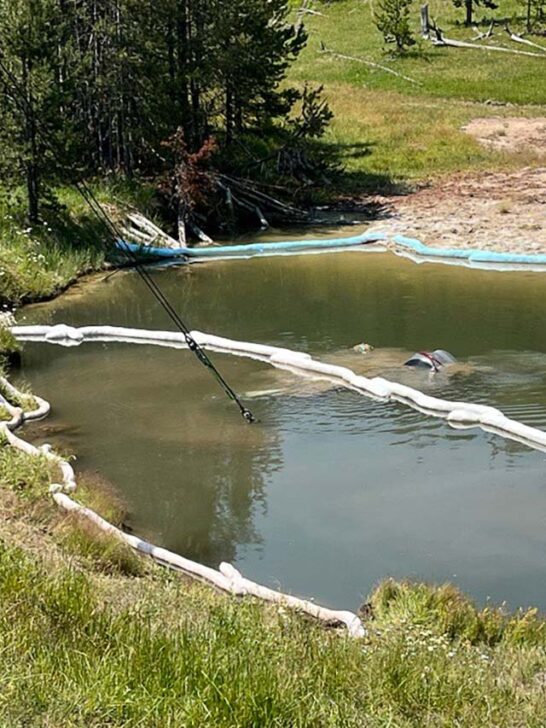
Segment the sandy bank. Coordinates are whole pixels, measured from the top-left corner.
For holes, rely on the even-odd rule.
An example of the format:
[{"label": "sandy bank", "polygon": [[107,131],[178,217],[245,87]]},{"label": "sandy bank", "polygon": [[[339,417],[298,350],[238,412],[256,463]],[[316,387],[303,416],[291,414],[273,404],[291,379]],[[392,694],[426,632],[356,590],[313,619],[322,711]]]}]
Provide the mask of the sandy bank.
[{"label": "sandy bank", "polygon": [[373,200],[384,207],[385,216],[371,226],[371,230],[381,230],[391,234],[401,234],[419,239],[428,246],[470,248],[519,253],[546,253],[546,167],[526,168],[512,172],[481,173],[472,175],[459,174],[421,189],[409,195],[381,197]]}]

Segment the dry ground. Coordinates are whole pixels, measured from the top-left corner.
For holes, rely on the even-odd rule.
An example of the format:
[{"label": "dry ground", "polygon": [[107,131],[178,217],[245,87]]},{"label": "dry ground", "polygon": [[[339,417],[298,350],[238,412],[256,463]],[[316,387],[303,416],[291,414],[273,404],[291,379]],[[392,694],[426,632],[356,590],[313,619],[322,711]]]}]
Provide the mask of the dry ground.
[{"label": "dry ground", "polygon": [[477,118],[472,120],[461,129],[479,141],[484,146],[502,152],[530,151],[546,159],[546,117],[529,118],[509,117],[505,118],[499,117],[491,117],[487,118]]},{"label": "dry ground", "polygon": [[[378,229],[386,229],[391,233],[399,233],[422,240],[425,244],[443,247],[468,247],[509,252],[546,253],[546,166],[523,168],[513,171],[458,173],[434,182],[406,196],[384,197],[375,200],[386,209],[386,219],[373,226]],[[509,118],[492,117],[474,119],[462,128],[485,146],[492,147],[509,155],[529,151],[546,160],[546,117],[534,118],[517,117]]]},{"label": "dry ground", "polygon": [[375,200],[385,206],[387,217],[374,224],[373,228],[418,238],[428,245],[444,247],[468,247],[499,251],[533,253],[546,253],[546,167],[523,169],[511,172],[482,173],[471,175],[467,173],[453,175],[405,196],[385,197]]}]

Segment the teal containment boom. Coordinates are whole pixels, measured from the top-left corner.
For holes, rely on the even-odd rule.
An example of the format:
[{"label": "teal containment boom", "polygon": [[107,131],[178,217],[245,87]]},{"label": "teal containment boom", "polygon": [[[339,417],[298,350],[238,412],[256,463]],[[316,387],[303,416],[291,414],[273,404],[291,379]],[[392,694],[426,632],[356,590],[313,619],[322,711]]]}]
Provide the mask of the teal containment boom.
[{"label": "teal containment boom", "polygon": [[539,253],[535,254],[500,252],[467,248],[449,248],[428,246],[416,239],[400,235],[390,236],[381,232],[369,232],[349,237],[311,239],[191,248],[187,247],[165,248],[134,244],[120,239],[115,246],[130,255],[138,254],[152,258],[180,260],[179,261],[234,258],[244,259],[253,257],[347,250],[370,247],[370,250],[378,250],[372,244],[377,243],[382,251],[389,249],[396,254],[409,258],[417,262],[435,262],[453,264],[495,270],[526,270],[546,271],[546,254]]},{"label": "teal containment boom", "polygon": [[386,240],[386,236],[381,233],[363,233],[352,237],[295,240],[291,241],[274,242],[192,248],[188,247],[166,248],[140,245],[121,240],[116,243],[117,248],[133,254],[144,254],[152,257],[167,258],[201,258],[245,257],[317,250],[347,248]]},{"label": "teal containment boom", "polygon": [[401,235],[396,235],[391,239],[397,246],[410,250],[418,256],[429,259],[435,258],[441,261],[451,259],[471,264],[498,264],[518,266],[533,265],[546,266],[546,254],[529,254],[502,252],[469,248],[463,249],[455,248],[429,247],[418,240]]}]

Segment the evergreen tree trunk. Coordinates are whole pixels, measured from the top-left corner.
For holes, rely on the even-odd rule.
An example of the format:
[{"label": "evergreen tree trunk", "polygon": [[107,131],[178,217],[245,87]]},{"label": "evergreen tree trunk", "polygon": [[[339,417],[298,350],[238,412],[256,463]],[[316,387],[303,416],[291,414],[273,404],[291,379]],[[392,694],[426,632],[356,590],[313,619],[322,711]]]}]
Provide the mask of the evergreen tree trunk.
[{"label": "evergreen tree trunk", "polygon": [[467,26],[471,26],[472,24],[473,8],[473,0],[465,0],[466,17],[465,24]]},{"label": "evergreen tree trunk", "polygon": [[[192,76],[190,84],[191,110],[191,120],[192,134],[190,138],[190,147],[194,150],[199,149],[203,142],[203,129],[201,109],[201,92],[200,83]],[[192,69],[198,69],[204,60],[200,57],[202,54],[202,48],[205,36],[204,17],[202,10],[201,3],[195,2],[193,8],[193,28],[191,62]]]},{"label": "evergreen tree trunk", "polygon": [[243,116],[242,103],[240,99],[241,98],[237,98],[235,102],[235,127],[237,134],[241,134],[243,130]]},{"label": "evergreen tree trunk", "polygon": [[179,0],[177,11],[177,70],[175,82],[177,87],[177,92],[181,117],[181,122],[187,139],[191,138],[193,131],[189,100],[188,77],[188,69],[189,65],[188,50],[191,42],[190,25],[188,14],[187,0]]},{"label": "evergreen tree trunk", "polygon": [[28,131],[31,138],[31,151],[30,158],[26,164],[27,191],[28,201],[28,217],[29,223],[34,224],[38,223],[39,219],[39,181],[38,166],[36,162],[35,128],[32,122]]},{"label": "evergreen tree trunk", "polygon": [[233,125],[234,121],[233,104],[233,94],[230,82],[228,81],[225,92],[225,133],[226,145],[230,145],[233,140]]},{"label": "evergreen tree trunk", "polygon": [[25,164],[28,210],[28,219],[31,224],[37,223],[39,219],[39,166],[36,133],[36,123],[33,96],[31,86],[31,63],[25,58],[22,62],[23,81],[26,97],[26,105],[24,129],[24,133],[26,145],[26,159]]}]

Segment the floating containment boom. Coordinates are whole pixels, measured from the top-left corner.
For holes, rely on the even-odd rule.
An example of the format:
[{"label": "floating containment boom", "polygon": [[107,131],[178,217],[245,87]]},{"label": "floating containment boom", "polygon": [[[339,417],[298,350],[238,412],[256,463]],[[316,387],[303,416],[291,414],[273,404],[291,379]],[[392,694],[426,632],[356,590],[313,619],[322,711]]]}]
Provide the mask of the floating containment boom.
[{"label": "floating containment boom", "polygon": [[115,246],[122,252],[143,258],[170,260],[177,263],[227,259],[247,259],[257,257],[350,251],[375,252],[383,252],[388,250],[399,256],[407,258],[417,263],[441,263],[488,270],[505,271],[523,270],[541,272],[546,272],[546,254],[523,254],[464,248],[448,248],[429,246],[416,239],[400,235],[389,236],[386,232],[365,232],[358,235],[348,237],[311,239],[202,247],[156,247],[152,245],[136,244],[119,239]]},{"label": "floating containment boom", "polygon": [[187,247],[171,248],[140,245],[121,240],[116,243],[116,247],[121,250],[129,251],[134,254],[140,253],[154,257],[165,258],[189,258],[196,259],[232,257],[237,258],[246,258],[255,256],[274,255],[312,251],[344,249],[376,242],[385,241],[386,237],[381,233],[365,233],[350,237],[315,239],[304,239],[288,241],[205,247]]},{"label": "floating containment boom", "polygon": [[[546,432],[509,418],[496,408],[479,404],[446,400],[428,395],[411,387],[379,377],[370,378],[357,374],[348,368],[315,360],[309,354],[272,346],[228,339],[192,330],[191,337],[205,349],[258,360],[303,376],[330,381],[377,400],[403,403],[426,415],[446,419],[451,426],[459,428],[479,427],[483,430],[520,442],[532,448],[546,451]],[[10,329],[15,337],[23,341],[47,342],[67,346],[76,346],[86,342],[118,342],[154,345],[173,348],[187,348],[186,337],[179,332],[146,330],[111,326],[89,326],[76,328],[60,324],[55,326],[15,326]]]}]

